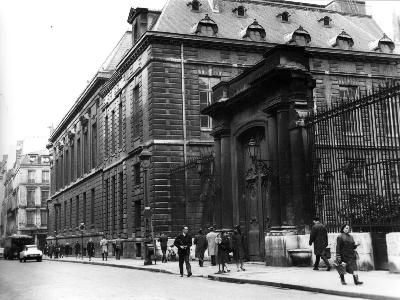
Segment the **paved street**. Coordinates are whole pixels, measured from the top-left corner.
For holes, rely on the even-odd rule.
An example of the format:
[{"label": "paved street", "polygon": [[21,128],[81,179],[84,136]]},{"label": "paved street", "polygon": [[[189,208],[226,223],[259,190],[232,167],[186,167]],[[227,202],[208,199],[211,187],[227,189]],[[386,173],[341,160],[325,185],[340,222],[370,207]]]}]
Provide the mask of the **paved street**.
[{"label": "paved street", "polygon": [[156,273],[144,271],[101,266],[53,262],[49,261],[20,263],[16,261],[8,261],[0,260],[0,300],[7,300],[11,299],[20,300],[28,299],[32,300],[61,299],[110,299],[115,296],[119,299],[210,299],[267,299],[305,299],[309,300],[316,299],[346,299],[346,298],[321,294],[253,285],[227,283],[208,280],[204,278],[181,278],[176,275]]}]

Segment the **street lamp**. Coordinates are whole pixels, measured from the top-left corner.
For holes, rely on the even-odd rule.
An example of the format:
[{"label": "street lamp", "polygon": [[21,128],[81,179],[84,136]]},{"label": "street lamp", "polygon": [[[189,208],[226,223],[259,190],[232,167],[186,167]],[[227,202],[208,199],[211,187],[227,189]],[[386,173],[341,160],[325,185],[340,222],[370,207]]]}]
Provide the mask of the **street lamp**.
[{"label": "street lamp", "polygon": [[152,156],[151,152],[145,149],[139,154],[139,158],[141,162],[141,167],[143,168],[144,176],[144,196],[145,208],[143,212],[143,216],[145,221],[145,258],[144,265],[148,265],[152,264],[150,254],[150,250],[148,246],[149,239],[148,238],[148,224],[150,220],[150,228],[152,244],[153,244],[154,254],[156,249],[155,246],[154,232],[153,227],[152,216],[153,212],[150,207],[149,197],[148,178],[148,169],[150,166],[151,160],[151,156]]}]

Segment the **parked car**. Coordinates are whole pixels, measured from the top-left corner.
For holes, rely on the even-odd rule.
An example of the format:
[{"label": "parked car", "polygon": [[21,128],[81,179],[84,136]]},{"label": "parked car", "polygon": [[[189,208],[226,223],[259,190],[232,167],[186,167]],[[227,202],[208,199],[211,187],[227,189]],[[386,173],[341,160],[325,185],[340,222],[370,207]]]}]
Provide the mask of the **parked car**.
[{"label": "parked car", "polygon": [[4,258],[4,248],[1,248],[0,246],[0,258]]},{"label": "parked car", "polygon": [[37,248],[37,245],[26,245],[23,251],[20,252],[20,262],[28,260],[37,260],[38,262],[42,261],[42,257],[43,255],[42,251]]}]

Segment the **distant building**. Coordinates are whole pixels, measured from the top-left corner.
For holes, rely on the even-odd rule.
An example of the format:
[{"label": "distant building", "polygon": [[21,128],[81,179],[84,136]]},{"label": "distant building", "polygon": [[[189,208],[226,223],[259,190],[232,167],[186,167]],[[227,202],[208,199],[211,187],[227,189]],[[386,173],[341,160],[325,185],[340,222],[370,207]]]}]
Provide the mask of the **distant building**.
[{"label": "distant building", "polygon": [[50,193],[50,158],[47,150],[32,152],[28,154],[22,154],[22,143],[17,151],[17,159],[13,167],[6,173],[4,185],[5,187],[5,198],[2,206],[7,219],[4,226],[5,236],[16,234],[24,234],[29,235],[35,238],[35,243],[41,247],[43,247],[46,240],[47,232],[47,203]]},{"label": "distant building", "polygon": [[2,241],[5,235],[5,223],[7,219],[6,216],[6,211],[3,207],[5,191],[4,188],[4,184],[6,176],[5,177],[7,170],[7,163],[8,157],[7,155],[3,155],[2,161],[0,161],[0,244],[2,244]]},{"label": "distant building", "polygon": [[[130,36],[125,35],[109,59],[109,63],[103,73],[99,72],[50,137],[49,147],[54,157],[52,172],[52,194],[49,206],[49,233],[57,232],[60,238],[70,241],[79,236],[78,225],[84,221],[86,225],[85,239],[106,234],[111,239],[120,235],[124,240],[124,257],[142,257],[149,226],[144,214],[146,206],[152,208],[155,233],[166,232],[173,237],[185,223],[193,230],[215,224],[220,228],[231,228],[235,224],[242,224],[247,236],[252,229],[252,258],[256,259],[264,256],[264,230],[272,223],[279,230],[295,225],[290,214],[295,208],[282,208],[281,216],[268,216],[257,206],[265,200],[265,191],[259,198],[250,200],[245,179],[246,164],[236,167],[240,160],[235,154],[246,154],[245,148],[253,134],[249,120],[255,120],[264,144],[268,143],[265,133],[266,114],[249,112],[239,123],[231,124],[229,119],[213,124],[210,116],[201,115],[200,111],[211,104],[214,85],[221,81],[228,81],[262,60],[265,52],[278,45],[292,45],[306,48],[310,54],[306,63],[317,83],[312,96],[312,105],[317,109],[330,107],[338,102],[341,97],[352,97],[391,78],[397,78],[399,70],[393,42],[387,38],[371,17],[365,15],[365,5],[363,1],[333,1],[326,6],[274,0],[266,1],[195,0],[190,1],[168,0],[162,11],[152,11],[145,8],[131,8],[127,21],[133,26]],[[208,176],[197,157],[215,152],[215,170],[218,177]],[[171,168],[185,164],[187,168],[182,168],[172,180]],[[143,160],[150,152],[151,159],[147,172]],[[289,204],[292,196],[289,188],[284,196]],[[250,216],[250,204],[260,217]],[[235,168],[242,173],[230,174]],[[239,147],[233,153],[230,147]],[[236,140],[241,135],[241,144]]]}]

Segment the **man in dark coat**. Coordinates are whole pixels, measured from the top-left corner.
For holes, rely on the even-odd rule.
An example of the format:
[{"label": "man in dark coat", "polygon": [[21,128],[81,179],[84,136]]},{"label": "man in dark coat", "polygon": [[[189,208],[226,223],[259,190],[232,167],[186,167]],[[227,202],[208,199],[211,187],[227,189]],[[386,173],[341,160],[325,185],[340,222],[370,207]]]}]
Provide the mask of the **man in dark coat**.
[{"label": "man in dark coat", "polygon": [[48,254],[50,259],[51,259],[53,255],[54,247],[51,241],[50,244],[48,247]]},{"label": "man in dark coat", "polygon": [[87,244],[87,250],[89,258],[89,261],[91,261],[91,257],[94,257],[95,249],[94,242],[93,244],[92,238],[90,238]]},{"label": "man in dark coat", "polygon": [[195,252],[195,256],[199,259],[199,266],[202,267],[203,267],[204,257],[204,253],[207,248],[208,245],[207,240],[204,234],[203,233],[202,229],[200,229],[194,239],[194,243],[196,246]]},{"label": "man in dark coat", "polygon": [[314,224],[311,231],[309,243],[310,247],[314,242],[314,251],[316,258],[316,259],[313,270],[318,270],[320,259],[321,257],[325,263],[327,267],[327,271],[330,271],[331,267],[327,257],[327,253],[326,249],[328,245],[328,236],[326,227],[321,223],[319,218],[317,217],[313,218],[313,220]]},{"label": "man in dark coat", "polygon": [[118,237],[115,241],[115,250],[116,260],[120,260],[120,256],[122,251],[122,238],[121,240],[120,235],[118,235]]},{"label": "man in dark coat", "polygon": [[79,254],[80,254],[81,247],[78,241],[77,240],[74,246],[75,254],[77,260]]},{"label": "man in dark coat", "polygon": [[168,245],[168,238],[166,234],[164,233],[162,233],[159,239],[161,249],[162,253],[162,263],[167,262],[166,253]]},{"label": "man in dark coat", "polygon": [[183,229],[182,234],[178,235],[174,241],[174,245],[178,248],[179,264],[180,274],[182,278],[183,276],[183,264],[185,261],[187,272],[187,276],[189,277],[192,275],[190,262],[189,261],[190,252],[190,248],[192,244],[192,238],[188,233],[188,227],[184,225]]}]

